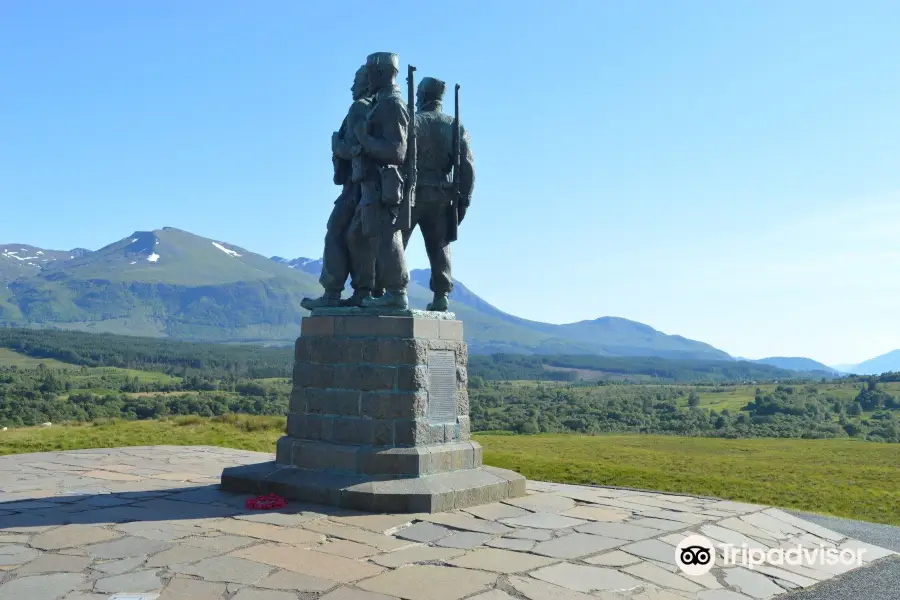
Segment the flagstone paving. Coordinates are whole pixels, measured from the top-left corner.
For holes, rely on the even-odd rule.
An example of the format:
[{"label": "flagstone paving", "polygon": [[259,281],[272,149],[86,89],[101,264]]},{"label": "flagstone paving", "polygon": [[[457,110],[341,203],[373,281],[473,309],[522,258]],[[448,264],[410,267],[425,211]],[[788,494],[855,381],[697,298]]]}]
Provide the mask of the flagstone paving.
[{"label": "flagstone paving", "polygon": [[801,546],[865,550],[864,564],[897,554],[769,507],[706,498],[619,489],[529,482],[527,497],[441,514],[386,515],[361,513],[292,502],[284,510],[260,512],[244,509],[245,496],[220,492],[217,483],[222,468],[271,460],[273,455],[220,448],[159,446],[0,456],[0,600],[104,600],[129,593],[147,600],[463,600],[763,600],[824,583],[855,567],[824,565],[742,567],[722,564],[701,577],[686,576],[675,564],[676,545],[689,534],[700,534],[720,543],[744,544],[763,550]]}]

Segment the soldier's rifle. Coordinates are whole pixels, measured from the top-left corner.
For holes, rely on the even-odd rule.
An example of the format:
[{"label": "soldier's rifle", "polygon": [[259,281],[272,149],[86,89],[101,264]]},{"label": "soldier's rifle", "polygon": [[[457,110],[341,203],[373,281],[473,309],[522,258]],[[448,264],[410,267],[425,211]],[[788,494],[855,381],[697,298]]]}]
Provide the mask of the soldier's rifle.
[{"label": "soldier's rifle", "polygon": [[412,209],[415,204],[415,193],[417,182],[417,144],[415,118],[416,113],[415,104],[415,92],[414,73],[417,68],[409,64],[407,77],[408,91],[408,98],[407,102],[409,113],[409,125],[407,141],[407,150],[405,163],[406,179],[403,201],[400,211],[398,222],[400,230],[410,230],[412,225]]},{"label": "soldier's rifle", "polygon": [[452,242],[458,240],[459,213],[460,193],[461,193],[460,170],[462,148],[461,139],[461,129],[459,101],[460,84],[455,84],[454,107],[454,117],[453,150],[454,155],[453,176],[451,189],[453,194],[447,216],[448,221],[447,226],[448,241]]}]

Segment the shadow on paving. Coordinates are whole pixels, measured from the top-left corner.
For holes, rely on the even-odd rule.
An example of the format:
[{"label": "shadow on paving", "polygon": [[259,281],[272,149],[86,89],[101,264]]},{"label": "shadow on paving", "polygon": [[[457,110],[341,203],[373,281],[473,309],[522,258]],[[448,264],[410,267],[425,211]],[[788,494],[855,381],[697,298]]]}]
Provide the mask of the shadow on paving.
[{"label": "shadow on paving", "polygon": [[0,502],[0,531],[20,528],[80,524],[105,524],[221,518],[245,515],[259,515],[258,520],[275,524],[299,523],[301,513],[315,513],[319,515],[340,515],[367,514],[330,507],[292,502],[282,509],[266,510],[253,510],[245,508],[245,503],[252,495],[220,491],[218,484],[202,486],[127,492],[71,495]]}]

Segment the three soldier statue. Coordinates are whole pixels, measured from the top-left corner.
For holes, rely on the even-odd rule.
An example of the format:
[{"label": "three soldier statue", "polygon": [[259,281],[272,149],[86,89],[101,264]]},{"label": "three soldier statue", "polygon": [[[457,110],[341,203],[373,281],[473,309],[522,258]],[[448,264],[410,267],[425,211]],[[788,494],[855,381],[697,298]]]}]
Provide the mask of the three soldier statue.
[{"label": "three soldier statue", "polygon": [[[307,309],[348,306],[377,309],[408,309],[407,290],[409,279],[404,252],[417,225],[422,233],[431,269],[430,287],[435,297],[426,309],[447,312],[452,288],[450,244],[457,239],[457,230],[469,206],[474,185],[474,166],[468,135],[459,120],[459,85],[455,94],[455,116],[441,112],[446,83],[427,76],[414,88],[414,67],[408,67],[408,101],[404,101],[396,81],[400,65],[396,54],[381,52],[369,55],[365,64],[357,71],[352,88],[353,103],[339,129],[331,136],[335,184],[343,186],[327,224],[320,282],[325,292],[320,298],[304,298],[300,305]],[[353,293],[347,300],[340,297],[349,277]]]}]

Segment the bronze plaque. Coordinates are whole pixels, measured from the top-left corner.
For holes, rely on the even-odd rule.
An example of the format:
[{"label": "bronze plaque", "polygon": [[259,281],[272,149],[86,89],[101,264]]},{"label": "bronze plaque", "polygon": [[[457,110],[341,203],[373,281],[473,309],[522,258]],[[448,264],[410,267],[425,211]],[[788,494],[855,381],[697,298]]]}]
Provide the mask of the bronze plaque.
[{"label": "bronze plaque", "polygon": [[457,392],[455,351],[449,350],[429,350],[427,354],[427,367],[429,384],[427,417],[430,423],[440,423],[455,422],[457,418]]}]

